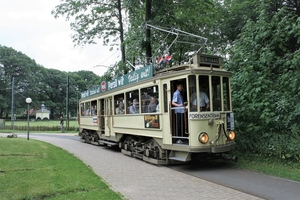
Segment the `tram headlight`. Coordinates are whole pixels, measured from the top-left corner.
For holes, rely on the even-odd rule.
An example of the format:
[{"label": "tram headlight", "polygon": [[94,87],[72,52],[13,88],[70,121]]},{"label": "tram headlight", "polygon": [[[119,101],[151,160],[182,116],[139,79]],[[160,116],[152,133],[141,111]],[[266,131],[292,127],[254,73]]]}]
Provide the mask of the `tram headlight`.
[{"label": "tram headlight", "polygon": [[233,140],[235,139],[235,132],[234,131],[230,131],[228,135],[228,139]]},{"label": "tram headlight", "polygon": [[199,142],[203,144],[205,144],[209,141],[209,137],[207,133],[205,132],[201,132],[198,137]]}]

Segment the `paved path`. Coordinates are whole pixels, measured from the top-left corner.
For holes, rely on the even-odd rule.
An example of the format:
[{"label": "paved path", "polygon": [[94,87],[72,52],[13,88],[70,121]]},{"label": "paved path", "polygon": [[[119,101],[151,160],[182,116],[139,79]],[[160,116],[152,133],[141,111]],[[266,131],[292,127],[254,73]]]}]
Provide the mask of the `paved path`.
[{"label": "paved path", "polygon": [[166,167],[153,165],[134,158],[126,156],[119,152],[108,147],[100,146],[95,146],[80,142],[78,137],[69,136],[69,137],[62,138],[51,136],[43,136],[31,135],[29,139],[38,139],[53,144],[66,150],[80,159],[87,165],[91,167],[97,175],[98,175],[108,183],[114,191],[121,193],[126,199],[139,200],[155,199],[162,200],[184,200],[211,199],[234,200],[247,199],[252,200],[260,198],[222,186],[170,169]]}]

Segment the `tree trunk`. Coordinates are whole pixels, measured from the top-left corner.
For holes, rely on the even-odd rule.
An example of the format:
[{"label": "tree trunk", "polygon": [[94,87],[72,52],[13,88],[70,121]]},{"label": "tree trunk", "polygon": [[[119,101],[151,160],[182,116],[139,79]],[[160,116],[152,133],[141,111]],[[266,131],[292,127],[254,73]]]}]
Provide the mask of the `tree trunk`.
[{"label": "tree trunk", "polygon": [[3,119],[3,108],[1,108],[0,114],[0,118]]},{"label": "tree trunk", "polygon": [[[121,0],[118,0],[118,5],[119,21],[119,26],[120,30],[119,28],[120,35],[121,51],[122,61],[125,66],[126,62],[125,50],[124,41],[124,32],[122,19]],[[124,74],[128,73],[128,71],[125,67],[124,70]]]},{"label": "tree trunk", "polygon": [[[147,64],[151,62],[152,60],[151,46],[151,42],[150,37],[151,37],[151,33],[149,28],[146,28],[146,60]],[[145,19],[147,23],[151,18],[151,12],[152,0],[146,0],[146,17]]]}]

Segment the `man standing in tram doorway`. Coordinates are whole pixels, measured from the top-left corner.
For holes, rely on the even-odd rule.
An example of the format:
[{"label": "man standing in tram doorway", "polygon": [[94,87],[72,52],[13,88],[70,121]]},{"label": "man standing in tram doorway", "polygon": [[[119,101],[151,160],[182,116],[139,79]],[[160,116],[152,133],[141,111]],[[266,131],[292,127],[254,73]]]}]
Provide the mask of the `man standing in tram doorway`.
[{"label": "man standing in tram doorway", "polygon": [[61,133],[64,133],[64,120],[62,116],[60,118],[60,123]]},{"label": "man standing in tram doorway", "polygon": [[[177,89],[174,93],[173,95],[172,104],[175,108],[176,122],[176,136],[181,137],[183,137],[183,126],[184,114],[184,110],[183,106],[184,106],[183,98],[181,93],[183,90],[183,85],[180,83],[177,84]],[[179,139],[175,142],[178,143],[184,143]]]}]

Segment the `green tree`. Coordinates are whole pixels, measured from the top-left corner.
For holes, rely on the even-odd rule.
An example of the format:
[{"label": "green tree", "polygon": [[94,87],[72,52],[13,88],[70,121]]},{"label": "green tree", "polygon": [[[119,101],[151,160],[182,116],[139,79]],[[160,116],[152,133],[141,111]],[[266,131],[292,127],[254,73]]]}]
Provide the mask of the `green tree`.
[{"label": "green tree", "polygon": [[237,123],[238,131],[240,133],[239,142],[240,149],[255,152],[255,153],[287,159],[299,160],[300,156],[298,146],[300,139],[298,132],[299,128],[300,113],[299,92],[300,79],[299,72],[300,56],[299,52],[300,42],[299,38],[300,28],[299,7],[296,3],[293,8],[289,1],[264,1],[259,5],[260,13],[257,22],[249,21],[244,28],[238,40],[235,41],[231,49],[228,68],[234,72],[232,85],[234,90],[233,97]]},{"label": "green tree", "polygon": [[35,74],[38,73],[38,66],[35,61],[24,54],[13,49],[5,46],[0,46],[0,68],[1,84],[0,97],[1,103],[0,101],[1,106],[0,111],[0,117],[3,118],[4,113],[7,119],[9,113],[11,112],[12,82],[13,77],[14,79],[14,89],[15,93],[19,98],[15,98],[16,107],[23,105],[25,108],[26,106],[25,100],[28,96],[35,100],[37,98],[37,94],[35,92],[34,88],[31,87],[35,81]]},{"label": "green tree", "polygon": [[[65,116],[66,112],[66,107],[67,89],[68,87],[68,111],[71,116],[77,116],[78,101],[81,97],[81,92],[85,91],[89,87],[93,85],[98,81],[99,77],[94,73],[89,71],[67,72],[63,72],[59,70],[53,69],[46,69],[42,75],[43,79],[43,83],[41,84],[40,89],[38,93],[40,97],[40,102],[43,102],[50,109],[52,114],[51,118],[57,118],[62,115]],[[69,84],[67,81],[67,77],[69,77]]]},{"label": "green tree", "polygon": [[45,104],[47,108],[49,108],[51,112],[51,119],[55,119],[61,115],[65,115],[66,111],[67,78],[69,75],[69,101],[68,105],[71,116],[76,116],[78,104],[78,99],[81,98],[81,92],[86,90],[89,87],[100,82],[98,76],[92,72],[88,71],[70,72],[65,72],[54,69],[47,69],[40,65],[36,64],[36,62],[24,54],[8,47],[0,46],[0,95],[0,118],[6,117],[6,119],[11,112],[12,96],[12,80],[14,77],[14,114],[23,113],[28,109],[25,100],[29,96],[32,100],[31,107],[37,109],[41,109],[41,104]]},{"label": "green tree", "polygon": [[72,37],[74,42],[78,45],[81,45],[95,43],[97,39],[102,39],[104,46],[109,44],[112,48],[116,45],[119,45],[121,52],[122,57],[122,61],[125,65],[126,59],[125,55],[124,36],[124,20],[122,14],[122,1],[120,0],[113,1],[107,0],[64,0],[52,11],[53,17],[65,16],[67,20],[75,20],[70,23],[71,29],[75,31],[75,33]]}]

